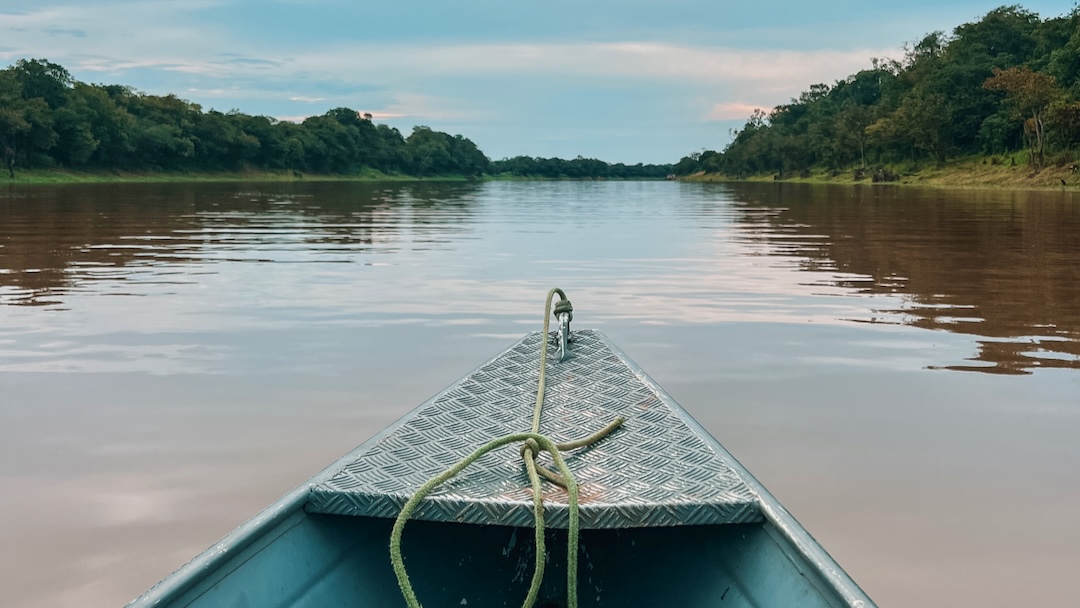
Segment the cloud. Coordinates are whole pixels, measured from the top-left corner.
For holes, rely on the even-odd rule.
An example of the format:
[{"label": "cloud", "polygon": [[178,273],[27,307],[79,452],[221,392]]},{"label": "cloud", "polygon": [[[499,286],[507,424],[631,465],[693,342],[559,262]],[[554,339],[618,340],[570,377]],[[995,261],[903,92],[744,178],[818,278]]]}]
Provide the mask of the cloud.
[{"label": "cloud", "polygon": [[[879,49],[796,51],[780,50],[742,50],[718,47],[693,47],[647,42],[623,42],[619,43],[482,44],[417,46],[396,45],[340,45],[330,49],[313,49],[295,54],[284,69],[321,79],[342,78],[374,83],[392,90],[423,84],[436,91],[441,86],[462,89],[461,82],[479,83],[491,87],[501,79],[505,81],[528,79],[531,87],[542,79],[556,86],[582,93],[612,85],[631,92],[653,86],[653,92],[668,89],[668,97],[698,104],[683,111],[713,121],[745,118],[757,108],[766,109],[786,102],[813,83],[831,83],[869,66],[869,58],[886,54]],[[383,108],[384,112],[407,116],[430,116],[449,119],[467,114],[468,102],[445,104],[441,112],[419,111],[411,104]],[[486,111],[476,107],[471,110],[484,114],[500,109],[492,97],[506,97],[505,91],[497,91],[475,103],[490,103]],[[378,57],[379,61],[363,61],[368,57]]]},{"label": "cloud", "polygon": [[739,102],[732,102],[728,103],[719,103],[715,104],[706,116],[706,120],[717,121],[745,119],[758,110],[768,113],[772,109],[758,105]]},{"label": "cloud", "polygon": [[325,101],[326,99],[325,97],[303,96],[290,96],[288,100],[293,101],[308,103],[315,103]]},{"label": "cloud", "polygon": [[378,109],[363,110],[362,112],[371,113],[374,119],[385,120],[403,118],[413,118],[423,120],[447,120],[476,119],[481,118],[481,112],[465,109],[461,106],[467,106],[467,102],[451,100],[430,95],[411,93],[398,93],[393,96],[393,101],[382,108]]},{"label": "cloud", "polygon": [[65,35],[80,38],[85,38],[87,34],[85,30],[57,28],[47,28],[43,30],[50,35]]},{"label": "cloud", "polygon": [[[475,114],[447,109],[448,103],[435,97],[411,94],[396,95],[396,100],[380,109],[357,109],[358,115],[370,114],[375,121],[388,121],[407,118],[421,121],[472,118],[478,118]],[[311,114],[301,115],[277,116],[278,120],[298,123],[310,118]],[[317,100],[300,97],[294,97],[289,99],[303,102],[312,101],[326,101],[322,99]]]},{"label": "cloud", "polygon": [[89,59],[86,70],[111,71],[132,62],[131,57],[139,58],[135,63],[154,65],[168,64],[189,65],[188,59],[206,46],[217,47],[216,41],[228,40],[223,25],[199,19],[199,12],[220,5],[220,0],[192,0],[185,2],[166,0],[145,0],[137,2],[127,1],[71,3],[40,7],[15,14],[6,14],[0,24],[0,36],[13,50],[6,54],[10,57],[44,57],[64,63],[69,69],[83,69],[82,60]]},{"label": "cloud", "polygon": [[409,115],[407,114],[375,110],[369,111],[361,110],[360,114],[370,114],[374,120],[378,120],[382,121],[395,119],[409,117]]},{"label": "cloud", "polygon": [[283,65],[281,61],[272,60],[263,58],[251,57],[244,56],[231,53],[223,53],[218,61],[224,63],[244,66],[270,68],[278,68]]},{"label": "cloud", "polygon": [[[301,68],[307,72],[346,72],[350,77],[394,79],[394,74],[443,76],[450,75],[542,74],[598,78],[626,78],[699,83],[738,81],[804,87],[815,82],[834,80],[869,66],[869,58],[884,54],[881,49],[795,51],[785,50],[743,50],[719,47],[691,47],[652,42],[630,42],[571,44],[566,43],[433,45],[429,46],[387,44],[379,45],[350,44],[298,53],[290,63],[292,68]],[[369,61],[368,57],[379,57],[378,61]]]},{"label": "cloud", "polygon": [[[15,55],[46,56],[74,70],[118,72],[141,67],[226,79],[245,77],[273,80],[325,81],[346,84],[416,84],[425,77],[443,79],[454,76],[549,75],[607,80],[625,79],[712,85],[748,82],[766,91],[799,90],[815,82],[830,82],[867,66],[870,57],[886,55],[892,50],[868,49],[793,51],[691,46],[649,41],[578,43],[567,42],[431,44],[327,42],[238,37],[226,26],[199,14],[222,3],[210,0],[154,1],[56,5],[5,17],[0,34]],[[45,42],[42,33],[54,34]]]}]

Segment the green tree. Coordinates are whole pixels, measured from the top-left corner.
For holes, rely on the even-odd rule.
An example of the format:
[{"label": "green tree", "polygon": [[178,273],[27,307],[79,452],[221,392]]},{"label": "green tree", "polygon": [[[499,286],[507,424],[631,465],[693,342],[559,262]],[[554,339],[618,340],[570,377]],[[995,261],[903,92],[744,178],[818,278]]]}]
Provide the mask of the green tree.
[{"label": "green tree", "polygon": [[134,94],[127,87],[91,85],[76,82],[74,88],[75,93],[80,99],[80,103],[88,113],[88,120],[93,137],[97,144],[88,162],[90,165],[114,170],[128,166],[129,159],[134,157],[136,151],[132,135],[135,119],[127,111],[124,106],[125,99]]},{"label": "green tree", "polygon": [[1047,54],[1047,62],[1046,72],[1055,77],[1061,86],[1069,89],[1074,97],[1080,97],[1080,10],[1075,10],[1067,22],[1066,31],[1071,34],[1064,43],[1049,50]]},{"label": "green tree", "polygon": [[416,126],[406,141],[406,145],[412,159],[412,171],[418,175],[432,175],[449,172],[452,159],[449,146],[444,134],[437,132],[426,126]]},{"label": "green tree", "polygon": [[868,106],[848,101],[842,108],[836,118],[835,129],[837,140],[844,149],[857,150],[857,157],[861,167],[866,167],[866,148],[868,137],[866,130],[873,122],[873,110]]},{"label": "green tree", "polygon": [[14,74],[22,86],[22,94],[24,99],[29,100],[37,98],[42,98],[49,107],[54,109],[64,104],[67,90],[73,86],[73,80],[69,72],[61,66],[42,59],[21,59],[14,65]]},{"label": "green tree", "polygon": [[54,129],[58,136],[56,145],[52,155],[56,161],[63,165],[72,166],[86,165],[100,144],[93,132],[94,113],[85,94],[85,87],[74,87],[65,91],[65,99],[63,104],[53,110],[54,122]]},{"label": "green tree", "polygon": [[1070,149],[1080,145],[1080,101],[1054,103],[1047,112],[1047,122],[1058,136],[1062,147]]},{"label": "green tree", "polygon": [[1006,112],[998,112],[984,119],[979,129],[978,139],[982,147],[981,151],[988,154],[994,154],[1003,153],[1014,148],[1014,143],[1017,139],[1014,122]]},{"label": "green tree", "polygon": [[969,57],[969,61],[977,61],[977,56],[988,57],[999,67],[1008,67],[1024,63],[1032,56],[1038,45],[1037,32],[1041,23],[1038,15],[1017,5],[998,7],[990,11],[979,21],[959,26],[954,30],[954,40],[949,44],[949,54]]},{"label": "green tree", "polygon": [[29,164],[36,154],[44,154],[57,142],[57,135],[52,128],[53,120],[47,104],[42,97],[29,98],[25,95],[22,83],[15,70],[6,70],[0,73],[0,150],[3,154],[4,162],[10,177],[14,179],[14,168],[20,159]]},{"label": "green tree", "polygon": [[1036,170],[1040,170],[1044,165],[1045,142],[1045,114],[1053,102],[1061,98],[1062,93],[1053,76],[1033,71],[1025,66],[1004,70],[997,68],[993,71],[993,76],[985,81],[984,86],[987,90],[1002,91],[1005,95],[1004,100],[1016,117],[1023,121],[1025,134],[1028,140],[1030,157]]}]

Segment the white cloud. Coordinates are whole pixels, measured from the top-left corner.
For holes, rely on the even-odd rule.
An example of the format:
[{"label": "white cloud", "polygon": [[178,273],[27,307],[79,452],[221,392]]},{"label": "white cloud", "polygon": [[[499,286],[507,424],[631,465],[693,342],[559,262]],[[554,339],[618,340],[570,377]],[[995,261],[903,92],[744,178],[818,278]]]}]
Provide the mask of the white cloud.
[{"label": "white cloud", "polygon": [[[15,14],[5,14],[0,22],[0,36],[8,50],[0,56],[6,59],[29,57],[44,57],[61,63],[70,69],[106,72],[116,72],[139,67],[153,67],[182,71],[210,71],[207,63],[193,57],[202,54],[204,47],[215,48],[219,42],[228,38],[222,26],[211,22],[200,22],[199,13],[208,8],[220,5],[222,1],[206,0],[175,1],[169,0],[144,0],[139,2],[75,3],[28,10]],[[65,35],[77,31],[79,36]]]},{"label": "white cloud", "polygon": [[[407,118],[421,121],[428,120],[452,120],[470,118],[478,118],[479,114],[475,112],[450,110],[446,108],[455,104],[433,96],[406,93],[394,95],[394,101],[378,109],[357,109],[358,114],[370,114],[375,121],[383,121]],[[297,115],[293,116],[278,116],[278,120],[293,122],[302,122],[312,115]],[[309,101],[300,97],[299,101]],[[325,101],[324,99],[310,101]],[[290,100],[298,100],[294,97]]]},{"label": "white cloud", "polygon": [[[671,87],[672,97],[687,97],[690,90],[710,100],[700,103],[694,112],[708,120],[744,119],[758,107],[767,110],[788,100],[819,81],[829,84],[869,66],[869,57],[885,55],[879,48],[838,51],[741,50],[715,47],[686,47],[662,44],[628,42],[612,44],[495,44],[438,46],[352,45],[295,54],[287,69],[327,77],[345,73],[357,83],[374,82],[392,89],[436,80],[542,77],[565,79],[591,82],[617,81],[637,86]],[[407,116],[422,114],[412,109],[385,109],[390,112]],[[360,57],[380,57],[378,61],[356,61]],[[439,117],[461,114],[449,109]]]},{"label": "white cloud", "polygon": [[372,110],[374,111],[361,111],[362,114],[370,114],[374,120],[386,120],[409,117],[408,114],[399,113],[384,111]]},{"label": "white cloud", "polygon": [[469,110],[467,102],[450,100],[430,95],[411,93],[398,93],[393,96],[393,101],[382,108],[365,110],[360,111],[370,113],[377,120],[404,118],[412,118],[424,120],[451,120],[476,119],[481,117],[481,113],[475,110]]},{"label": "white cloud", "polygon": [[715,121],[745,119],[758,110],[768,113],[772,109],[758,105],[739,102],[732,102],[728,103],[718,103],[714,105],[707,115],[705,119]]},{"label": "white cloud", "polygon": [[[71,69],[114,72],[145,67],[228,79],[240,75],[270,78],[323,79],[346,83],[417,82],[420,77],[498,74],[542,74],[596,78],[622,78],[710,84],[750,82],[767,90],[802,89],[815,82],[829,82],[868,66],[870,57],[886,55],[894,49],[810,50],[744,50],[720,47],[697,47],[645,41],[598,43],[494,43],[429,45],[401,44],[331,43],[318,47],[305,40],[249,40],[230,35],[224,26],[199,17],[200,10],[220,4],[211,0],[179,2],[161,0],[90,5],[71,4],[4,16],[0,31],[7,48],[6,57],[45,56],[55,61],[74,60]],[[47,33],[56,30],[85,32],[84,38]]]},{"label": "white cloud", "polygon": [[[341,105],[357,108],[359,114],[370,114],[375,121],[384,121],[407,118],[420,121],[431,120],[446,120],[475,119],[480,117],[480,113],[461,110],[457,111],[448,108],[460,104],[433,96],[417,94],[404,93],[393,95],[393,101],[380,108],[366,108],[362,105],[339,99],[330,101],[332,105]],[[277,116],[278,120],[293,122],[301,122],[312,115]],[[328,101],[324,98],[290,97],[290,100],[307,102]]]},{"label": "white cloud", "polygon": [[[787,50],[742,50],[718,47],[691,47],[649,42],[578,44],[482,44],[427,46],[403,45],[343,45],[294,54],[290,67],[301,68],[306,72],[340,73],[345,70],[351,77],[390,79],[396,74],[412,77],[419,75],[437,76],[479,74],[543,74],[600,78],[631,78],[700,83],[745,82],[762,84],[772,87],[795,87],[799,90],[815,82],[830,82],[869,66],[869,58],[883,55],[881,49],[795,51]],[[377,61],[363,60],[371,57],[378,57]]]}]

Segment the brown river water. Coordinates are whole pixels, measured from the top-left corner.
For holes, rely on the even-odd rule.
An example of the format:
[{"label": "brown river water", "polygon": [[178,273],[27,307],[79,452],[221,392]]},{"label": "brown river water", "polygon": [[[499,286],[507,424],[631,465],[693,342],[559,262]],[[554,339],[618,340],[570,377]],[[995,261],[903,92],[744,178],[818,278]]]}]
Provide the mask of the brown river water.
[{"label": "brown river water", "polygon": [[1068,192],[951,191],[779,184],[728,185],[657,182],[496,182],[488,183],[304,183],[0,187],[0,605],[33,608],[121,606],[315,472],[540,324],[544,295],[550,286],[562,286],[574,301],[576,326],[601,328],[752,471],[881,606],[1080,606],[1080,512],[1080,194]]}]

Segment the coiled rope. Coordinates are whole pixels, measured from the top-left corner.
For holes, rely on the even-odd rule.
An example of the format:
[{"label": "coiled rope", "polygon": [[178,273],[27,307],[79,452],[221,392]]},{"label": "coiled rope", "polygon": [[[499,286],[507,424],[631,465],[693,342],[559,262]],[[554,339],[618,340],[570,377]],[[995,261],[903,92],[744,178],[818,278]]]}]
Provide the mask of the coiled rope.
[{"label": "coiled rope", "polygon": [[[569,516],[567,550],[567,608],[577,608],[577,562],[579,527],[578,488],[577,483],[560,452],[590,446],[620,427],[625,420],[619,416],[602,429],[583,439],[559,445],[539,432],[545,393],[547,352],[552,300],[556,293],[560,298],[554,314],[571,313],[572,307],[564,292],[557,287],[548,292],[545,305],[538,387],[531,432],[512,434],[494,440],[482,446],[446,471],[428,481],[409,499],[396,519],[391,533],[390,548],[391,563],[403,596],[409,608],[421,608],[406,571],[401,549],[402,534],[405,524],[424,498],[437,487],[458,474],[482,456],[505,445],[522,441],[521,453],[532,486],[535,527],[535,560],[533,578],[522,608],[532,608],[538,597],[544,574],[546,552],[544,532],[544,515],[541,476],[565,488],[568,494]],[[536,462],[536,457],[543,451],[549,452],[559,473],[549,470]]]}]

